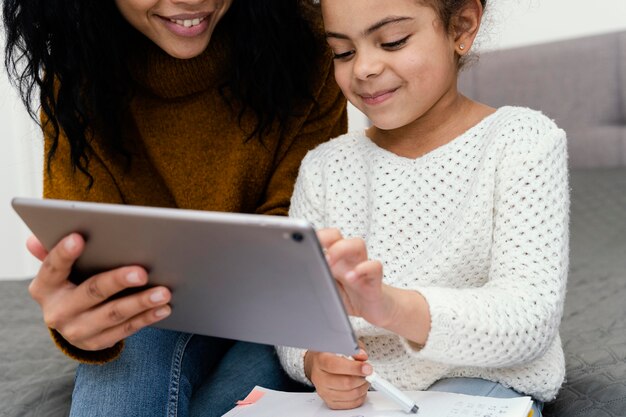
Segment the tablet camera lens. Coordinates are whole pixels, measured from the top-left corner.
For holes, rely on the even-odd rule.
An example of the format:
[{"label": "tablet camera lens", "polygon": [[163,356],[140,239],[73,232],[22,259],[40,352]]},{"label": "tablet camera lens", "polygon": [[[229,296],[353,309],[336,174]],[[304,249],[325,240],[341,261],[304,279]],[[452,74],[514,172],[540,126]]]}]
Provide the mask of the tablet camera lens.
[{"label": "tablet camera lens", "polygon": [[302,234],[303,233],[295,232],[291,235],[292,238],[295,242],[299,242],[303,241],[304,237]]}]

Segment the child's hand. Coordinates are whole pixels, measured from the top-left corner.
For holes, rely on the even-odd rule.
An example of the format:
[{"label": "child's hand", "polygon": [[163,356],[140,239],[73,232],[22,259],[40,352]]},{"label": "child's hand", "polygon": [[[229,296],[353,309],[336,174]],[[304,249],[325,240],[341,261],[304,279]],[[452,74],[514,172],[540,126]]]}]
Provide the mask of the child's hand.
[{"label": "child's hand", "polygon": [[394,310],[394,301],[390,294],[391,288],[383,284],[382,279],[383,275],[382,264],[378,261],[368,260],[367,249],[364,241],[359,238],[344,239],[338,230],[333,229],[320,230],[318,235],[322,244],[326,249],[326,254],[331,271],[338,283],[339,291],[349,315],[362,317],[373,324],[383,327],[390,321]]},{"label": "child's hand", "polygon": [[370,385],[364,378],[372,372],[371,365],[364,363],[368,357],[364,350],[353,356],[354,360],[331,353],[308,351],[305,357],[305,373],[314,385],[317,392],[330,409],[350,409],[358,407],[364,403]]},{"label": "child's hand", "polygon": [[339,291],[348,314],[360,317],[377,326],[384,328],[401,336],[413,342],[417,345],[424,345],[430,332],[431,318],[428,304],[426,300],[419,292],[392,287],[383,283],[383,271],[381,262],[368,260],[367,249],[364,240],[356,238],[346,240],[337,229],[323,229],[318,232],[318,237],[325,251],[331,272],[337,283]]}]

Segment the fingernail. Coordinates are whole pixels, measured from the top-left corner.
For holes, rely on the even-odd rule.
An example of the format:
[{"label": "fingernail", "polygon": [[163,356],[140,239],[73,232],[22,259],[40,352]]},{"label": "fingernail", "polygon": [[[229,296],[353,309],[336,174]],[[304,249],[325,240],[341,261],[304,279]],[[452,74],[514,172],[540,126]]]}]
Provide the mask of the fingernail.
[{"label": "fingernail", "polygon": [[65,249],[69,251],[73,250],[76,246],[76,242],[74,236],[69,236],[69,237],[65,239],[64,244]]},{"label": "fingernail", "polygon": [[362,370],[363,374],[368,375],[370,375],[373,371],[373,370],[372,366],[368,364],[364,364],[362,367]]},{"label": "fingernail", "polygon": [[151,302],[156,303],[161,302],[165,300],[165,296],[161,290],[160,290],[153,292],[150,296],[150,301],[153,301]]},{"label": "fingernail", "polygon": [[154,312],[155,316],[160,318],[165,317],[169,315],[171,311],[169,307],[162,307],[158,309]]},{"label": "fingernail", "polygon": [[141,283],[141,279],[138,273],[139,272],[133,271],[126,275],[127,282],[130,284],[139,284]]}]

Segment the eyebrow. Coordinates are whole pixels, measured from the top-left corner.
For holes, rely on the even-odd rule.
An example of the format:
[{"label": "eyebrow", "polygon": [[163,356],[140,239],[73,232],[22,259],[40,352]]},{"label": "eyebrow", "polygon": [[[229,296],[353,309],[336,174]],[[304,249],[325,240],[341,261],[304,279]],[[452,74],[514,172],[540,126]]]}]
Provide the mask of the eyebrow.
[{"label": "eyebrow", "polygon": [[[400,16],[389,16],[377,22],[371,26],[366,29],[363,33],[364,36],[368,36],[379,29],[389,24],[393,24],[401,22],[408,20],[414,20],[410,17]],[[350,39],[347,35],[339,33],[333,32],[326,32],[326,38]]]}]

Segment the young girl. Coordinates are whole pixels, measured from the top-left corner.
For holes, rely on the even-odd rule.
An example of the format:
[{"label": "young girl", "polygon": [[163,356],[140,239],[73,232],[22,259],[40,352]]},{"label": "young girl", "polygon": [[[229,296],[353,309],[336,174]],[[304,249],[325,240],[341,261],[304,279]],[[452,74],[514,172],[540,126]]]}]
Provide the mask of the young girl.
[{"label": "young girl", "polygon": [[292,378],[313,385],[329,407],[341,410],[362,405],[369,387],[364,378],[373,370],[403,390],[440,390],[500,397],[531,395],[535,400],[535,416],[539,416],[542,402],[553,399],[564,379],[564,358],[558,331],[563,306],[568,263],[568,181],[565,133],[540,112],[518,107],[491,108],[462,96],[457,89],[457,77],[478,32],[486,0],[322,0],[327,40],[335,54],[335,78],[345,96],[373,122],[372,128],[343,135],[314,149],[303,160],[289,215],[307,219],[323,230],[318,233],[364,351],[350,360],[333,354],[279,347],[281,362]]}]

